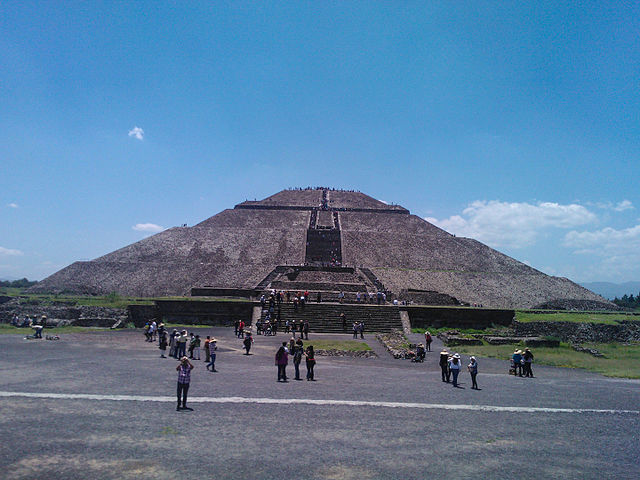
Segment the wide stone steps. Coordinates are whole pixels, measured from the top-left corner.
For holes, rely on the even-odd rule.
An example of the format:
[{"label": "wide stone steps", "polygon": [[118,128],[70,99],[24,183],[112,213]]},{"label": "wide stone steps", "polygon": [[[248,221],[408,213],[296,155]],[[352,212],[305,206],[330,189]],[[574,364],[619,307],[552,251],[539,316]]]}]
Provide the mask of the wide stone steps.
[{"label": "wide stone steps", "polygon": [[[344,333],[340,314],[344,312],[347,322],[347,332],[351,332],[353,321],[365,321],[365,332],[388,332],[392,330],[402,329],[402,324],[398,307],[390,305],[385,306],[371,305],[354,305],[334,303],[316,303],[312,301],[306,304],[303,310],[300,306],[296,313],[292,303],[281,303],[280,308],[280,323],[278,331],[283,333],[286,320],[298,322],[308,320],[310,332],[335,333]],[[268,304],[263,311],[261,318],[263,321],[268,308]],[[273,317],[276,317],[278,307],[276,303]]]}]

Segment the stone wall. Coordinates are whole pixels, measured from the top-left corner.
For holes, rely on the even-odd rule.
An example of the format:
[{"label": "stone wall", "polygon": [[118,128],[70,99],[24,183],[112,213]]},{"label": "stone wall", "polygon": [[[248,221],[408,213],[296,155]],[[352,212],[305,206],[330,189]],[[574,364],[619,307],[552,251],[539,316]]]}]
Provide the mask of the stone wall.
[{"label": "stone wall", "polygon": [[412,328],[420,328],[433,327],[437,328],[446,327],[464,329],[484,329],[496,325],[506,326],[510,325],[515,316],[515,311],[511,310],[462,308],[433,307],[417,306],[400,307],[408,312]]},{"label": "stone wall", "polygon": [[513,325],[514,332],[516,336],[549,336],[556,337],[565,342],[575,343],[590,342],[640,342],[640,321],[631,321],[622,323],[617,325],[586,323],[560,322],[529,322],[523,323],[515,321]]},{"label": "stone wall", "polygon": [[233,325],[235,320],[242,320],[247,324],[251,324],[254,303],[249,301],[189,301],[167,300],[157,300],[158,318],[167,323],[179,323],[199,325],[217,325],[228,326]]},{"label": "stone wall", "polygon": [[118,321],[123,322],[127,321],[129,317],[127,310],[122,309],[92,306],[81,306],[47,305],[28,303],[22,303],[18,298],[11,301],[0,305],[0,323],[9,323],[16,314],[21,320],[27,315],[32,318],[40,319],[43,315],[47,315],[47,325],[54,326],[60,324],[71,324],[85,326],[112,326]]}]

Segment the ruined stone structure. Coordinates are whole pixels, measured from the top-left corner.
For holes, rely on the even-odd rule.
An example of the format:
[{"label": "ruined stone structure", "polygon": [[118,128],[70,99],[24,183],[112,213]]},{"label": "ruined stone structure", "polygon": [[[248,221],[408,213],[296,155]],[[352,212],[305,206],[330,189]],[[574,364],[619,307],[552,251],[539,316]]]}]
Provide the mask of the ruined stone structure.
[{"label": "ruined stone structure", "polygon": [[192,227],[175,227],[91,261],[74,263],[32,287],[32,292],[63,292],[100,295],[115,292],[124,295],[147,296],[189,295],[194,287],[201,294],[207,290],[257,292],[269,288],[310,291],[321,292],[323,301],[336,299],[339,292],[344,292],[346,300],[355,300],[355,294],[383,290],[392,298],[408,294],[434,302],[479,304],[496,308],[529,308],[551,302],[571,301],[571,305],[611,306],[605,299],[565,278],[548,276],[473,239],[456,237],[416,216],[401,206],[386,204],[360,192],[321,189],[283,190],[261,201],[245,201]]}]

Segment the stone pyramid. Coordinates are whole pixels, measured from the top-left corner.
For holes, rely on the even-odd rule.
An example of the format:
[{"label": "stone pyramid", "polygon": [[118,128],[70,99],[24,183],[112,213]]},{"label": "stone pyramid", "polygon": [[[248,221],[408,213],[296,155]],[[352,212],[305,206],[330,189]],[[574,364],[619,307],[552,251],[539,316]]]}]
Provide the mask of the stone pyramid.
[{"label": "stone pyramid", "polygon": [[609,304],[605,299],[567,279],[549,276],[472,239],[457,237],[414,215],[401,206],[386,204],[360,192],[315,188],[282,191],[263,200],[244,202],[211,217],[192,227],[174,227],[91,261],[76,262],[31,287],[33,292],[60,292],[102,295],[114,292],[130,296],[160,296],[189,295],[192,288],[205,287],[250,289],[277,288],[304,288],[321,291],[342,290],[355,295],[355,291],[383,288],[392,296],[407,297],[422,294],[432,302],[481,304],[486,307],[513,308],[532,308],[553,302],[589,306]]}]

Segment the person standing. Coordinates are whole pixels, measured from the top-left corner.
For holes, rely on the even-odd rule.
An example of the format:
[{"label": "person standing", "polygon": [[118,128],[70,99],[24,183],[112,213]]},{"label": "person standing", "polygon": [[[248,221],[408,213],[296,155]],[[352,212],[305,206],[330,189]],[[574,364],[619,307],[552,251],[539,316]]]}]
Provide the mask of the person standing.
[{"label": "person standing", "polygon": [[213,373],[218,371],[215,368],[215,363],[217,355],[216,353],[217,349],[217,339],[214,338],[209,341],[208,347],[209,353],[209,362],[206,366],[206,367],[208,371],[210,366]]},{"label": "person standing", "polygon": [[303,325],[304,340],[308,340],[309,328],[309,324],[308,320],[305,319]]},{"label": "person standing", "polygon": [[523,355],[524,367],[524,371],[525,377],[533,378],[534,377],[532,371],[532,364],[534,357],[532,353],[529,348],[525,348],[525,351]]},{"label": "person standing", "polygon": [[245,325],[244,321],[240,320],[238,327],[238,332],[237,337],[240,338],[244,338],[244,329]]},{"label": "person standing", "polygon": [[512,357],[514,368],[514,376],[518,376],[522,377],[523,376],[522,371],[522,351],[520,350],[516,350],[513,355]]},{"label": "person standing", "polygon": [[429,331],[425,331],[425,339],[426,351],[431,351],[431,347],[430,346],[432,342],[432,337]]},{"label": "person standing", "polygon": [[364,339],[363,333],[364,333],[365,326],[365,322],[363,321],[362,320],[359,324],[359,328],[360,338],[363,339]]},{"label": "person standing", "polygon": [[176,356],[176,358],[181,358],[186,355],[186,348],[188,340],[188,335],[186,330],[183,330],[181,334],[177,339],[178,349]]},{"label": "person standing", "polygon": [[[177,398],[178,402],[176,410],[193,410],[186,405],[188,391],[190,384],[190,377],[191,371],[194,367],[186,356],[182,356],[180,363],[176,368],[178,372],[177,393]],[[182,399],[182,405],[181,402],[181,397]]]},{"label": "person standing", "polygon": [[286,367],[288,363],[288,355],[286,347],[286,342],[282,342],[281,346],[276,353],[275,358],[275,363],[278,368],[278,376],[277,381],[280,382],[280,381],[287,382],[286,371]]},{"label": "person standing", "polygon": [[460,372],[461,362],[461,358],[459,354],[455,353],[449,362],[449,369],[453,377],[453,386],[456,387],[458,386],[458,376]]},{"label": "person standing", "polygon": [[347,321],[346,316],[343,312],[342,314],[341,312],[340,317],[342,324],[342,328],[345,333],[347,330]]},{"label": "person standing", "polygon": [[166,358],[165,354],[167,346],[167,334],[165,330],[162,330],[159,334],[159,348],[161,351],[161,358]]},{"label": "person standing", "polygon": [[196,335],[195,337],[193,350],[192,353],[192,358],[196,360],[200,360],[200,354],[201,340],[199,335]]},{"label": "person standing", "polygon": [[442,381],[448,383],[450,380],[450,373],[448,363],[449,354],[447,350],[440,351],[439,366],[441,367]]},{"label": "person standing", "polygon": [[472,387],[470,388],[478,390],[478,387],[476,379],[478,371],[478,364],[475,357],[471,356],[470,358],[470,362],[468,366],[468,370],[471,376],[472,382]]},{"label": "person standing", "polygon": [[292,342],[293,348],[292,346],[293,356],[293,360],[295,372],[295,380],[302,380],[300,377],[300,365],[303,355],[303,350],[302,346],[298,347]]},{"label": "person standing", "polygon": [[357,321],[353,323],[353,338],[356,339],[358,334],[359,327],[359,323]]},{"label": "person standing", "polygon": [[313,345],[309,345],[306,351],[306,360],[307,376],[306,374],[307,381],[315,381],[314,376],[314,367],[316,362],[315,359],[315,355]]},{"label": "person standing", "polygon": [[210,360],[210,352],[209,348],[210,340],[210,336],[206,336],[206,338],[204,342],[205,362],[208,363]]}]

